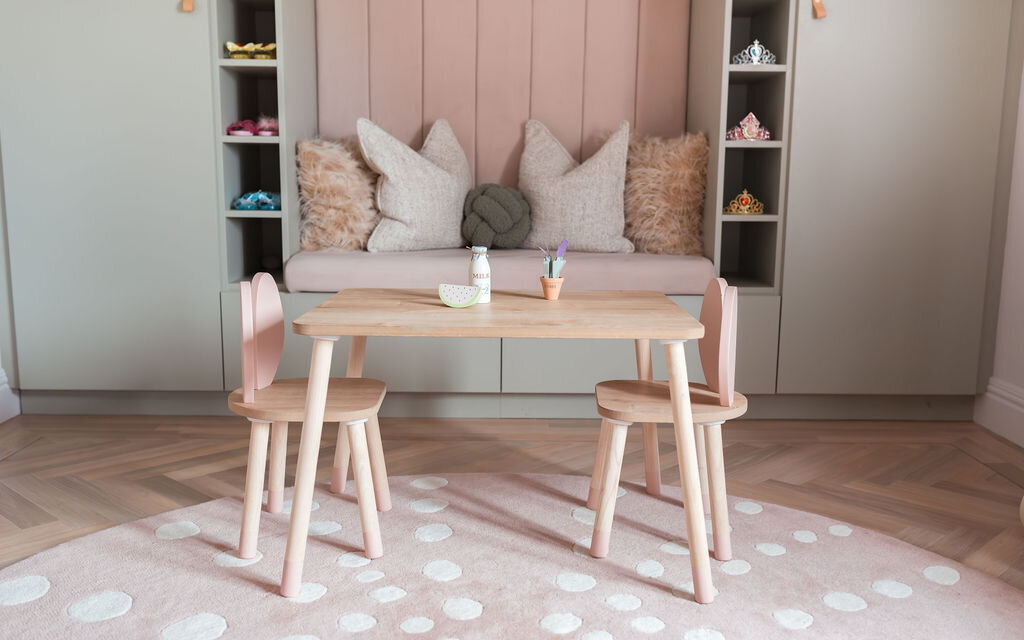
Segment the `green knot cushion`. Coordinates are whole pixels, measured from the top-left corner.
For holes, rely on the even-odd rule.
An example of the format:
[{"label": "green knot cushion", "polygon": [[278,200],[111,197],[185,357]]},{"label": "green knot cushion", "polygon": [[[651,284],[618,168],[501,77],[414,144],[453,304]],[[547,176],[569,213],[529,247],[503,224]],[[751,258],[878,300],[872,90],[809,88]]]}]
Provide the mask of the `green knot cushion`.
[{"label": "green knot cushion", "polygon": [[464,217],[462,225],[462,233],[467,242],[473,246],[479,246],[499,248],[515,248],[522,245],[531,229],[530,206],[521,192],[515,189],[494,184],[484,184],[468,192],[464,205]]}]

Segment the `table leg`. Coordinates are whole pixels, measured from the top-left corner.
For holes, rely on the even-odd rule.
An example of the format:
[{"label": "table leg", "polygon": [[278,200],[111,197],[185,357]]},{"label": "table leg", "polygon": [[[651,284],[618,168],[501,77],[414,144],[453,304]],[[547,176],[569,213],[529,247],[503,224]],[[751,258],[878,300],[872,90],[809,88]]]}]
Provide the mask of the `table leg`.
[{"label": "table leg", "polygon": [[314,339],[302,430],[297,461],[294,493],[281,584],[281,595],[288,597],[297,596],[300,590],[303,565],[323,422],[330,375],[330,370],[335,338],[319,338]]},{"label": "table leg", "polygon": [[668,361],[669,383],[673,414],[677,453],[684,497],[687,532],[694,586],[695,599],[698,603],[707,604],[713,601],[713,588],[703,510],[698,466],[683,341],[664,341]]},{"label": "table leg", "polygon": [[[642,423],[646,490],[650,495],[661,496],[661,477],[659,448],[657,424],[649,423]],[[650,341],[646,339],[636,339],[635,344],[638,380],[653,380],[653,374]]]},{"label": "table leg", "polygon": [[330,484],[330,491],[336,494],[340,494],[344,492],[347,478],[350,454],[349,441],[347,435],[347,429],[344,423],[339,423]]}]

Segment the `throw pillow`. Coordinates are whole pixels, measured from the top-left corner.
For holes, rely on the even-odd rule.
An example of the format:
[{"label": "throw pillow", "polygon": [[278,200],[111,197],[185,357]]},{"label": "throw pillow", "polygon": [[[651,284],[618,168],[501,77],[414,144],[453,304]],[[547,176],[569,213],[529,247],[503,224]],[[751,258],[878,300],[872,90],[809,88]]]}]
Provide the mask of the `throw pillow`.
[{"label": "throw pillow", "polygon": [[624,224],[623,197],[627,154],[629,142],[629,122],[624,122],[610,136],[601,148],[582,164],[576,161],[542,123],[532,119],[526,123],[525,145],[520,164],[519,187],[532,207],[532,227],[524,246],[553,249],[566,239],[571,250],[597,252],[634,252],[634,246],[623,236]]},{"label": "throw pillow", "polygon": [[484,184],[470,191],[465,200],[462,228],[463,235],[469,245],[500,248],[517,248],[524,242],[531,226],[530,213],[530,205],[518,190],[494,184]]},{"label": "throw pillow", "polygon": [[666,254],[703,255],[702,226],[704,209],[708,154],[708,143],[705,135],[701,133],[669,138],[634,136],[630,141],[626,175],[625,198],[625,234],[640,252]]},{"label": "throw pillow", "polygon": [[380,174],[377,191],[377,204],[383,218],[370,236],[367,247],[372,252],[420,250],[463,246],[460,225],[464,200],[473,183],[468,161],[447,120],[439,120],[434,123],[419,153],[393,137],[368,119],[360,118],[357,123],[357,131],[362,152],[369,165]]},{"label": "throw pillow", "polygon": [[357,140],[353,137],[336,142],[318,139],[299,142],[297,149],[298,175],[301,211],[300,246],[302,250],[316,250],[333,247],[349,250],[360,250],[364,248],[370,235],[378,221],[378,213],[374,201],[374,188],[376,176],[364,162],[358,148]]}]

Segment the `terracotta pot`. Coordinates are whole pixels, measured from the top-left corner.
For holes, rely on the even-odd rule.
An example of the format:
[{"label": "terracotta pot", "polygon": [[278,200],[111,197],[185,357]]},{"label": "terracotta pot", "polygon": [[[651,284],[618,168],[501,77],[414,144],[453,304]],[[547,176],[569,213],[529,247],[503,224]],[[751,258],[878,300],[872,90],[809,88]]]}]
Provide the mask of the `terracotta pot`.
[{"label": "terracotta pot", "polygon": [[543,293],[546,300],[557,300],[559,296],[564,279],[563,277],[556,278],[552,278],[540,277]]}]

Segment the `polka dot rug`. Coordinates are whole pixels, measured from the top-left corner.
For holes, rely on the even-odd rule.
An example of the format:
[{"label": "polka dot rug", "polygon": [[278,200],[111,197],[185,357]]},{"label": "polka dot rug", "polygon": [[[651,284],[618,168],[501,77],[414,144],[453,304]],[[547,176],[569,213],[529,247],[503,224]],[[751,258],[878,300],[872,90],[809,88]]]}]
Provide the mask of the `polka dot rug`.
[{"label": "polka dot rug", "polygon": [[666,488],[666,497],[654,499],[634,484],[621,489],[608,559],[594,560],[587,553],[594,514],[580,503],[588,488],[588,478],[544,475],[455,474],[444,477],[392,477],[393,510],[381,515],[385,556],[372,562],[362,556],[359,521],[351,485],[341,497],[317,491],[301,593],[290,600],[277,595],[288,516],[263,513],[257,558],[243,561],[235,555],[241,500],[228,497],[123,525],[61,545],[0,571],[0,638],[160,638],[164,640],[383,638],[572,638],[582,640],[649,638],[700,640],[799,638],[1018,638],[1024,625],[1024,593],[982,573],[883,535],[807,513],[745,499],[730,499],[734,558],[726,562],[711,561],[717,596],[713,605],[695,604],[679,488]]}]

